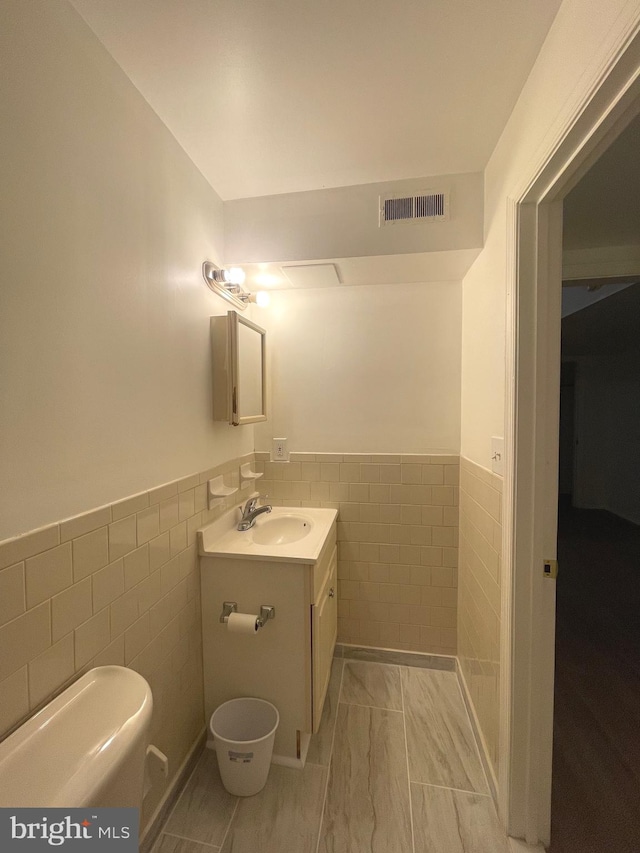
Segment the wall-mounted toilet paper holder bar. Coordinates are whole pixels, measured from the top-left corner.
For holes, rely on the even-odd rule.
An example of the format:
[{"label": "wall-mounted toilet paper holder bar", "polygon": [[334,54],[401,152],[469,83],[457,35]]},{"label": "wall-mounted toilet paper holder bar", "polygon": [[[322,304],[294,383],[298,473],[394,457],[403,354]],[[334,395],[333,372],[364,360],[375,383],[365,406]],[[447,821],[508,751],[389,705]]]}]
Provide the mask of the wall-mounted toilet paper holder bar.
[{"label": "wall-mounted toilet paper holder bar", "polygon": [[236,612],[237,612],[237,602],[224,601],[223,604],[223,609],[219,619],[220,623],[226,623],[230,614]]},{"label": "wall-mounted toilet paper holder bar", "polygon": [[260,614],[257,621],[258,627],[263,627],[268,620],[275,618],[275,606],[260,605]]},{"label": "wall-mounted toilet paper holder bar", "polygon": [[[260,613],[256,620],[257,628],[263,628],[267,621],[275,618],[275,607],[267,605],[260,605]],[[219,620],[222,623],[227,623],[230,613],[238,613],[237,602],[225,601],[223,603],[223,608]]]}]

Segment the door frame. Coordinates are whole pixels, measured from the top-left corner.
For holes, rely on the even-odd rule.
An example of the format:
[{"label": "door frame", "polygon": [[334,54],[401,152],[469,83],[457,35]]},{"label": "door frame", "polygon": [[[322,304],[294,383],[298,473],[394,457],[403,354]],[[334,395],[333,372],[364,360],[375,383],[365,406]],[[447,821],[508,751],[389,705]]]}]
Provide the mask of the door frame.
[{"label": "door frame", "polygon": [[640,110],[640,12],[635,9],[625,30],[603,47],[600,67],[587,91],[573,106],[533,175],[507,199],[507,247],[505,457],[503,521],[504,566],[501,607],[500,757],[498,809],[508,834],[533,844],[550,842],[555,622],[555,582],[543,577],[543,560],[556,557],[562,243],[562,200]]}]

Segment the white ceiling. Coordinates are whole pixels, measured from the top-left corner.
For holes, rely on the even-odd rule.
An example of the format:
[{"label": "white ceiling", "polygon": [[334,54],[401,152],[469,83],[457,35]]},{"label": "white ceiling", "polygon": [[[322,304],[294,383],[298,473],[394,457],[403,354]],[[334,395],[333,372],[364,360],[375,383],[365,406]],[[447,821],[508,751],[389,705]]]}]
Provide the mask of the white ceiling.
[{"label": "white ceiling", "polygon": [[483,169],[513,107],[558,8],[561,0],[293,0],[70,0],[224,200]]}]

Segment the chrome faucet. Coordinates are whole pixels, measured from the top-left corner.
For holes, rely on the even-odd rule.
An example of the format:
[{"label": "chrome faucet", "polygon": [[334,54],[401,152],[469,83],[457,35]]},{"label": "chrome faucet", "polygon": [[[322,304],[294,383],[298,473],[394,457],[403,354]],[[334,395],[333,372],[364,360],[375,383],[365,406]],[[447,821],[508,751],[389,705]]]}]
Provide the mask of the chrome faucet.
[{"label": "chrome faucet", "polygon": [[259,496],[249,498],[242,512],[242,517],[237,526],[237,530],[241,531],[245,531],[251,528],[255,523],[257,517],[262,514],[271,512],[273,506],[269,505],[257,506]]}]

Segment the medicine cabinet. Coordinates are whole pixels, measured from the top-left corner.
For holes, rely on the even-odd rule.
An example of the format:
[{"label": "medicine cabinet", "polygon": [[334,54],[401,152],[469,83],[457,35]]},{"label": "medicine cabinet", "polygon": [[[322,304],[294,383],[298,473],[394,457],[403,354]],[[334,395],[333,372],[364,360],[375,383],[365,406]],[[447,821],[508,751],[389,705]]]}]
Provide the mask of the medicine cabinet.
[{"label": "medicine cabinet", "polygon": [[223,420],[234,426],[266,420],[266,331],[234,311],[230,311],[224,316],[210,317],[211,327],[213,399],[213,420]]}]

